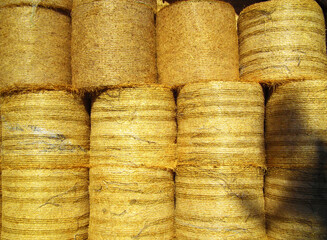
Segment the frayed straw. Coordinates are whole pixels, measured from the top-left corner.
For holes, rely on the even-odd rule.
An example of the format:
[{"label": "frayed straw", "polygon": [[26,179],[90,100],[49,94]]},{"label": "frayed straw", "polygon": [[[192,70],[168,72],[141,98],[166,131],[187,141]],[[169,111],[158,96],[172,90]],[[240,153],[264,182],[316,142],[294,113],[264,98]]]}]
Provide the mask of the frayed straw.
[{"label": "frayed straw", "polygon": [[0,4],[0,8],[5,7],[15,6],[30,5],[30,6],[51,8],[53,9],[71,10],[73,2],[73,0],[1,0]]}]

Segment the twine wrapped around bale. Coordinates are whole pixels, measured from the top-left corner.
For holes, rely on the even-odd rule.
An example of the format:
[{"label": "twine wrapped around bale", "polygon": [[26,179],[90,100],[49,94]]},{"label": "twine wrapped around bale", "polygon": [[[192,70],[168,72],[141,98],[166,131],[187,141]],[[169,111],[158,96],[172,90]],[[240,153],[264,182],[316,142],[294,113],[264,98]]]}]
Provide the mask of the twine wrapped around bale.
[{"label": "twine wrapped around bale", "polygon": [[152,239],[164,240],[173,239],[174,233],[173,225],[174,217],[174,184],[171,172],[159,169],[154,169],[138,167],[122,166],[91,167],[90,174],[90,202],[91,210],[89,236],[89,240],[106,239],[143,239],[154,240]]},{"label": "twine wrapped around bale", "polygon": [[308,81],[289,83],[278,87],[276,91],[270,98],[267,104],[266,123],[266,129],[267,161],[268,167],[297,168],[320,168],[317,164],[320,158],[320,151],[316,151],[322,143],[327,144],[327,131],[326,127],[327,119],[327,80],[316,80],[314,81]]},{"label": "twine wrapped around bale", "polygon": [[1,7],[14,6],[29,5],[37,7],[44,7],[51,8],[57,10],[61,10],[59,9],[66,10],[71,10],[73,0],[1,0],[0,5],[0,9]]},{"label": "twine wrapped around bale", "polygon": [[159,78],[159,82],[170,85],[177,86],[192,82],[219,80],[230,81],[238,80],[239,76],[239,67],[238,44],[235,15],[235,11],[230,4],[220,1],[207,0],[209,1],[190,0],[178,2],[167,7],[158,12],[157,17],[157,57]]},{"label": "twine wrapped around bale", "polygon": [[89,118],[82,101],[79,97],[65,91],[54,91],[40,90],[31,92],[23,91],[7,95],[2,98],[1,112],[2,120],[2,175],[3,197],[3,216],[2,239],[13,239],[32,240],[39,239],[87,239],[87,232],[89,208],[88,193],[88,172]]},{"label": "twine wrapped around bale", "polygon": [[90,162],[91,166],[90,175],[90,223],[89,240],[106,239],[173,239],[174,231],[173,225],[174,201],[174,191],[172,173],[169,169],[173,169],[175,165],[175,142],[176,138],[175,101],[171,90],[160,86],[142,86],[110,89],[104,92],[95,99],[92,108],[91,123],[92,127],[91,136]]},{"label": "twine wrapped around bale", "polygon": [[209,82],[207,83],[197,83],[185,85],[181,90],[177,99],[178,121],[177,154],[178,158],[176,182],[176,231],[177,239],[206,239],[214,237],[216,239],[265,239],[263,188],[263,171],[265,158],[264,149],[264,99],[262,90],[259,84],[235,82]]},{"label": "twine wrapped around bale", "polygon": [[156,9],[156,0],[141,1],[131,0],[99,1],[89,0],[87,1],[74,1],[74,5],[72,13],[72,61],[73,85],[78,88],[87,88],[108,86],[120,84],[126,84],[151,83],[156,82],[156,57],[155,36],[154,13]]},{"label": "twine wrapped around bale", "polygon": [[0,8],[0,82],[0,88],[24,85],[42,85],[46,84],[59,85],[65,85],[71,83],[70,54],[70,39],[71,30],[70,17],[60,12],[44,8],[37,8],[30,6],[22,6],[16,7]]},{"label": "twine wrapped around bale", "polygon": [[178,165],[208,166],[231,165],[240,165],[245,166],[250,165],[264,167],[264,144],[263,140],[264,110],[264,98],[262,89],[259,84],[232,82],[209,82],[207,83],[201,83],[185,85],[181,91],[177,101],[178,109]]},{"label": "twine wrapped around bale", "polygon": [[[327,189],[326,178],[327,172],[325,166],[320,169],[309,168],[303,169],[297,169],[269,168],[265,184],[265,198],[268,239],[310,240],[323,240],[327,239],[327,216],[326,197]],[[326,162],[326,154],[324,160]]]},{"label": "twine wrapped around bale", "polygon": [[264,207],[263,188],[263,171],[257,168],[251,167],[231,166],[207,167],[195,167],[186,166],[178,168],[176,179],[176,231],[177,239],[199,239],[203,240],[212,239],[252,239],[261,240],[265,239]]},{"label": "twine wrapped around bale", "polygon": [[267,219],[267,233],[269,239],[309,240],[325,240],[327,236],[327,208],[326,204],[327,194],[326,172],[327,146],[327,130],[326,126],[327,118],[327,80],[316,80],[290,83],[278,87],[268,101],[266,119],[266,137],[268,174],[266,178],[265,192]]},{"label": "twine wrapped around bale", "polygon": [[102,165],[113,164],[135,166],[155,167],[166,169],[173,169],[175,166],[175,142],[176,138],[175,105],[173,94],[170,89],[159,86],[139,86],[141,87],[116,88],[106,91],[99,96],[93,104],[91,120],[92,124],[91,139],[91,152],[92,156],[90,160],[90,165]]},{"label": "twine wrapped around bale", "polygon": [[275,0],[263,2],[252,5],[243,10],[240,14],[238,23],[239,31],[240,57],[240,68],[241,80],[260,82],[270,84],[294,80],[314,79],[322,77],[327,74],[327,66],[324,15],[319,5],[313,0],[295,0],[291,1]]}]

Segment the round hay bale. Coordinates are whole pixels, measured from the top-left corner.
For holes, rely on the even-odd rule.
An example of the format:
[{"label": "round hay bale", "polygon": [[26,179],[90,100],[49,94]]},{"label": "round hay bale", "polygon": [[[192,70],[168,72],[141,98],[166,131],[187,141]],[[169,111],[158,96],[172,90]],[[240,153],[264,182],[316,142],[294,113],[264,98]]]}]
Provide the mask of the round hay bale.
[{"label": "round hay bale", "polygon": [[109,89],[100,95],[95,101],[92,107],[91,122],[92,127],[91,136],[91,154],[90,165],[102,165],[113,164],[133,166],[140,166],[155,167],[167,169],[173,169],[175,166],[175,142],[176,138],[175,103],[173,94],[170,89],[159,86],[145,86],[141,87],[134,87]]},{"label": "round hay bale", "polygon": [[88,169],[31,169],[20,170],[4,169],[2,173],[3,194],[2,239],[40,240],[49,239],[56,239],[69,240],[73,239],[84,240],[88,239],[87,235],[89,218],[88,183]]},{"label": "round hay bale", "polygon": [[39,239],[76,239],[83,240],[87,238],[88,214],[89,210],[88,191],[88,160],[89,138],[89,117],[82,102],[81,98],[65,91],[53,91],[40,90],[36,91],[21,91],[3,96],[1,105],[2,127],[2,171],[3,201],[3,218],[2,239],[20,239],[24,240]]},{"label": "round hay bale", "polygon": [[191,0],[178,2],[167,7],[158,12],[157,17],[157,59],[159,78],[159,82],[169,85],[177,86],[192,82],[219,80],[230,81],[236,81],[239,77],[239,67],[238,44],[235,15],[235,11],[230,4],[220,1],[214,1],[210,0],[206,1]]},{"label": "round hay bale", "polygon": [[78,0],[74,5],[72,16],[72,63],[73,85],[78,88],[87,88],[108,86],[112,85],[129,84],[152,83],[156,82],[156,52],[155,35],[154,12],[155,8],[151,8],[152,4],[156,7],[156,0],[141,2],[130,0],[116,0],[114,1],[87,1],[82,5]]},{"label": "round hay bale", "polygon": [[264,144],[264,99],[262,89],[259,84],[235,82],[209,82],[207,83],[195,83],[186,85],[181,89],[177,99],[178,123],[177,151],[176,200],[176,234],[178,239],[206,239],[210,238],[219,239],[265,239],[263,189],[263,168],[265,163]]},{"label": "round hay bale", "polygon": [[51,8],[55,10],[71,10],[72,6],[73,0],[2,0],[0,3],[0,8],[2,7],[6,7],[11,6],[9,7],[16,6],[29,5],[37,7],[42,7]]},{"label": "round hay bale", "polygon": [[240,59],[240,68],[241,80],[248,81],[252,81],[271,84],[294,80],[300,80],[320,78],[327,74],[327,66],[324,15],[319,5],[313,0],[296,0],[292,1],[272,0],[271,1],[263,2],[252,5],[243,10],[240,14],[238,23],[239,31]]},{"label": "round hay bale", "polygon": [[265,239],[265,228],[263,186],[263,173],[262,169],[253,167],[231,166],[224,166],[214,167],[210,166],[202,167],[183,166],[177,168],[176,179],[176,211],[175,215],[176,233],[176,237],[181,240],[194,239],[204,240],[211,239],[250,239],[261,240]]},{"label": "round hay bale", "polygon": [[2,125],[2,163],[3,167],[16,169],[61,168],[66,168],[85,167],[89,163],[88,159],[89,139],[89,117],[81,99],[71,93],[63,91],[38,91],[36,92],[24,92],[11,95],[4,97],[1,107]]},{"label": "round hay bale", "polygon": [[210,82],[206,83],[197,83],[185,85],[181,90],[177,100],[177,106],[178,132],[177,145],[178,165],[204,166],[237,165],[245,166],[249,165],[258,166],[263,166],[265,161],[264,152],[264,98],[262,89],[260,85],[255,83],[227,82]]},{"label": "round hay bale", "polygon": [[0,88],[25,85],[65,85],[71,83],[70,52],[70,39],[71,30],[70,17],[62,13],[44,8],[36,8],[29,6],[16,7],[0,8],[0,82]]},{"label": "round hay bale", "polygon": [[[273,168],[269,168],[265,184],[265,198],[267,226],[267,231],[268,239],[275,240],[275,239],[304,240],[323,240],[327,239],[327,218],[326,195],[327,191],[326,176],[327,174],[326,167],[319,168],[291,169]],[[326,154],[323,162],[326,164]],[[327,148],[325,148],[325,155],[327,151]]]},{"label": "round hay bale", "polygon": [[174,185],[172,172],[164,170],[138,167],[134,168],[129,166],[103,166],[99,167],[92,167],[90,170],[90,217],[89,240],[108,239],[127,239],[156,240],[169,240],[174,238]]},{"label": "round hay bale", "polygon": [[289,83],[278,87],[272,95],[267,103],[266,118],[266,135],[267,157],[267,163],[268,167],[294,168],[319,168],[320,160],[322,152],[321,146],[327,143],[327,131],[326,127],[327,119],[327,80],[316,80],[314,81],[308,81]]}]

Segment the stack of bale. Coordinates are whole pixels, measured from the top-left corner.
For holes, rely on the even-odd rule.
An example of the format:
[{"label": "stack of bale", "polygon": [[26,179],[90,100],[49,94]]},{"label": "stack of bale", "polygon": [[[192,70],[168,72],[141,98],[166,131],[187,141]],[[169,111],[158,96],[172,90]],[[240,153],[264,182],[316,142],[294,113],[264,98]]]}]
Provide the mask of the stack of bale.
[{"label": "stack of bale", "polygon": [[89,212],[88,189],[88,177],[89,117],[80,96],[76,94],[68,87],[71,82],[70,59],[71,20],[69,15],[72,1],[68,0],[5,0],[0,2],[0,78],[1,100],[2,138],[2,181],[3,197],[2,228],[1,239],[30,239],[67,239],[87,239],[87,232]]},{"label": "stack of bale", "polygon": [[327,64],[325,38],[325,25],[323,13],[318,4],[312,0],[296,0],[290,1],[272,0],[247,7],[240,15],[239,22],[240,54],[240,71],[242,80],[261,82],[275,88],[267,103],[266,126],[267,163],[268,169],[265,185],[265,191],[267,227],[267,234],[269,239],[317,239],[321,240],[327,238],[327,214],[326,201],[327,197],[326,170],[327,142],[326,138],[327,102],[326,93],[327,81],[326,77],[327,69]]},{"label": "stack of bale", "polygon": [[157,15],[157,61],[159,77],[159,82],[178,89],[177,108],[178,133],[177,138],[176,199],[175,221],[176,239],[265,239],[263,186],[264,152],[264,98],[261,86],[257,83],[240,83],[239,78],[239,59],[235,12],[232,6],[225,2],[212,0],[204,1],[192,0],[177,2],[160,10]]},{"label": "stack of bale", "polygon": [[157,9],[157,0],[138,1],[130,0],[116,0],[112,1],[100,0],[75,0],[73,4],[72,19],[72,63],[73,83],[74,87],[92,93],[90,155],[90,217],[89,240],[108,239],[174,239],[174,192],[173,171],[175,164],[175,147],[176,135],[175,106],[174,95],[170,88],[157,85],[155,27],[155,13]]}]

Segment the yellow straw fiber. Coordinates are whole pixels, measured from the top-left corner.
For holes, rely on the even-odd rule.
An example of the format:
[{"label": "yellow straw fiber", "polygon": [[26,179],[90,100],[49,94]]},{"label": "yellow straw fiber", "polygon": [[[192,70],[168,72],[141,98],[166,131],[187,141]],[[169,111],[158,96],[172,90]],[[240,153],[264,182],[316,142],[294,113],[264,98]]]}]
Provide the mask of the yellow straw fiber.
[{"label": "yellow straw fiber", "polygon": [[67,240],[76,239],[82,240],[87,239],[87,232],[89,208],[88,193],[88,167],[89,129],[89,118],[82,101],[79,97],[65,91],[54,91],[38,90],[12,93],[3,97],[1,106],[2,126],[2,175],[3,197],[3,214],[2,239],[20,239],[24,240],[49,239]]},{"label": "yellow straw fiber", "polygon": [[327,143],[327,130],[326,126],[327,120],[327,80],[318,80],[314,81],[306,81],[286,84],[277,88],[275,92],[269,100],[267,105],[266,122],[267,161],[268,167],[297,168],[320,168],[319,164],[320,154],[319,145]]},{"label": "yellow straw fiber", "polygon": [[156,0],[138,1],[131,0],[97,1],[89,1],[75,1],[72,13],[72,61],[73,85],[78,88],[85,88],[100,87],[121,84],[125,84],[152,83],[156,82],[156,58],[155,35],[154,13],[156,9]]},{"label": "yellow straw fiber", "polygon": [[210,0],[206,1],[192,0],[174,3],[158,12],[157,17],[157,61],[159,78],[159,82],[163,83],[167,85],[178,86],[193,82],[218,80],[231,81],[239,80],[239,65],[238,44],[235,15],[235,11],[231,5],[222,1],[216,1]]},{"label": "yellow straw fiber", "polygon": [[313,0],[294,0],[290,1],[276,0],[272,0],[255,4],[248,7],[241,12],[238,20],[239,34],[240,58],[240,70],[241,80],[260,82],[270,84],[296,80],[313,79],[325,76],[327,73],[327,68],[325,26],[324,16],[321,7]]},{"label": "yellow straw fiber", "polygon": [[90,221],[89,240],[108,239],[159,239],[174,239],[174,184],[171,169],[175,168],[175,143],[176,137],[175,104],[173,93],[170,89],[159,86],[143,86],[137,87],[114,88],[103,92],[95,100],[92,107],[91,122],[92,127],[91,136],[90,162],[91,166],[90,173]]},{"label": "yellow straw fiber", "polygon": [[25,85],[44,85],[48,84],[55,85],[65,85],[71,83],[70,52],[70,39],[71,30],[70,17],[62,13],[44,8],[37,8],[30,6],[21,6],[17,7],[10,7],[0,8],[0,88]]},{"label": "yellow straw fiber", "polygon": [[54,9],[58,10],[62,9],[63,10],[71,10],[72,6],[73,0],[1,0],[0,5],[0,9],[1,7],[10,6],[14,6],[29,5],[37,7],[45,7]]},{"label": "yellow straw fiber", "polygon": [[327,94],[326,90],[327,80],[316,80],[290,83],[278,87],[272,95],[267,104],[266,129],[267,160],[268,172],[265,185],[265,192],[267,219],[267,233],[269,239],[309,240],[323,240],[327,238],[327,219],[326,194],[327,186],[326,181],[327,131],[326,125],[327,119]]},{"label": "yellow straw fiber", "polygon": [[265,239],[263,184],[263,169],[265,164],[264,143],[264,98],[260,84],[233,82],[209,82],[185,85],[180,91],[177,102],[178,120],[177,154],[178,158],[176,174],[176,235],[178,239]]}]

